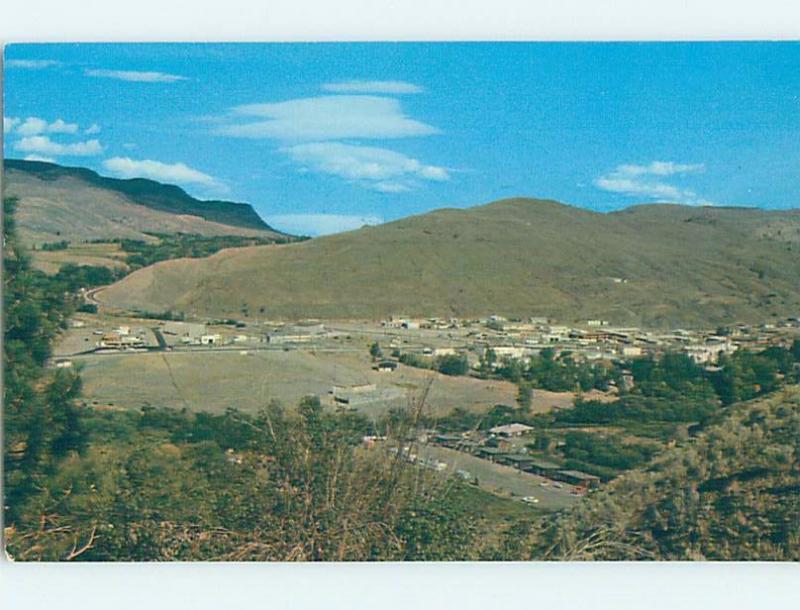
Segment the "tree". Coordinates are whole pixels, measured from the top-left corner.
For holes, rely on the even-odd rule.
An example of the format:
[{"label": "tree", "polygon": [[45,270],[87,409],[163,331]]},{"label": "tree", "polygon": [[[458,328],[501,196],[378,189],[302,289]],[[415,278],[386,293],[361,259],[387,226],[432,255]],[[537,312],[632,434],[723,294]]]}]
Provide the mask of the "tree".
[{"label": "tree", "polygon": [[435,363],[436,369],[441,373],[445,375],[455,376],[466,375],[469,369],[467,357],[463,355],[451,354],[437,358]]},{"label": "tree", "polygon": [[521,409],[526,412],[529,412],[532,404],[533,394],[533,389],[529,383],[525,382],[519,384],[517,401]]},{"label": "tree", "polygon": [[369,352],[374,361],[383,357],[383,353],[381,348],[378,342],[374,342],[370,347]]}]

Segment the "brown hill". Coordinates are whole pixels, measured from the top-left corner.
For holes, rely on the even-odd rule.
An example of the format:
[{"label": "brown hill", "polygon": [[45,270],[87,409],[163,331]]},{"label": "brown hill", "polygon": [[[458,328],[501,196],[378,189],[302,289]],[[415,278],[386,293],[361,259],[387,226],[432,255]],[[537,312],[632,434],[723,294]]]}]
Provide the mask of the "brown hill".
[{"label": "brown hill", "polygon": [[204,235],[242,235],[267,238],[284,236],[264,223],[250,205],[230,202],[196,200],[177,187],[143,179],[121,180],[103,177],[88,169],[63,167],[52,163],[6,160],[4,164],[3,197],[16,197],[19,201],[16,214],[20,238],[25,245],[33,245],[64,240],[76,243],[99,239],[125,238],[155,241],[148,233],[190,233]]},{"label": "brown hill", "polygon": [[546,315],[564,321],[599,317],[620,324],[703,326],[738,321],[759,321],[800,312],[800,210],[776,211],[736,208],[699,208],[671,205],[636,206],[619,212],[602,214],[549,201],[516,198],[464,210],[446,209],[382,225],[294,244],[223,251],[207,259],[167,261],[139,271],[101,292],[100,299],[112,305],[145,309],[175,309],[198,315],[226,315],[262,318],[343,318],[376,319],[395,313],[425,316],[476,316],[494,313],[515,317]]}]

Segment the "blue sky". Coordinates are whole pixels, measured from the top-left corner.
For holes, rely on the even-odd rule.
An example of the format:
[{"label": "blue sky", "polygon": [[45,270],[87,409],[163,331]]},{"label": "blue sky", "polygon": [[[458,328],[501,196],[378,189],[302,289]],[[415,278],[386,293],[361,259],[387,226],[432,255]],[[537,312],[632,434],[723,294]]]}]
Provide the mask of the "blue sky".
[{"label": "blue sky", "polygon": [[180,185],[197,197],[248,201],[269,223],[288,231],[312,234],[329,233],[445,207],[465,207],[511,196],[550,198],[596,210],[611,210],[637,203],[666,201],[697,205],[739,205],[779,208],[800,207],[800,43],[530,44],[525,43],[311,44],[184,44],[21,44],[5,47],[4,136],[6,157],[47,159],[120,177],[143,176]]}]

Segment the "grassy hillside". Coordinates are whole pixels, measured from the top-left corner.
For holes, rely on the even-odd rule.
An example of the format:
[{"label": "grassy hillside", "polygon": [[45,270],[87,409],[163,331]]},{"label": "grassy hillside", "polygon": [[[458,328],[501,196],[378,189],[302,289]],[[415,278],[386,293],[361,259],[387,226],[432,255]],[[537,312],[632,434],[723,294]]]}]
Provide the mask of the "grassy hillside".
[{"label": "grassy hillside", "polygon": [[800,539],[797,526],[800,521],[800,471],[798,467],[800,428],[800,387],[789,386],[782,391],[764,399],[737,404],[728,408],[720,422],[707,428],[692,443],[672,449],[657,457],[647,468],[627,473],[555,520],[521,524],[510,532],[499,557],[506,559],[622,560],[643,559],[683,560],[761,560],[800,561]]},{"label": "grassy hillside", "polygon": [[296,244],[224,251],[207,259],[170,261],[141,270],[102,292],[101,299],[114,306],[181,310],[191,314],[286,318],[378,318],[391,314],[454,316],[501,314],[512,316],[547,315],[563,321],[602,317],[615,323],[660,326],[695,326],[742,321],[756,321],[800,312],[800,210],[778,211],[732,208],[698,208],[669,205],[638,206],[606,215],[549,201],[513,199],[464,210],[447,209],[386,224]]},{"label": "grassy hillside", "polygon": [[19,198],[18,221],[20,237],[25,244],[38,244],[64,240],[75,242],[113,238],[150,239],[145,232],[176,233],[189,233],[205,235],[241,235],[271,237],[284,236],[263,222],[250,205],[230,202],[196,200],[177,187],[143,179],[121,180],[103,177],[88,169],[64,167],[50,163],[14,160],[5,160],[4,165],[4,196]]}]

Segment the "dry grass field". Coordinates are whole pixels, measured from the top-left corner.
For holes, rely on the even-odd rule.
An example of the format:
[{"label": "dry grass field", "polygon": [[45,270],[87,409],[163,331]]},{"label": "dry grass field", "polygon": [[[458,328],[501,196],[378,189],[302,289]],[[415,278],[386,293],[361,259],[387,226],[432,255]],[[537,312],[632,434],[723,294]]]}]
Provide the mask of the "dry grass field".
[{"label": "dry grass field", "polygon": [[54,274],[65,264],[100,266],[111,268],[126,268],[125,259],[127,255],[120,248],[119,244],[113,243],[79,243],[69,245],[67,249],[47,251],[39,249],[30,252],[34,267],[48,274]]},{"label": "dry grass field", "polygon": [[[231,407],[254,413],[274,399],[287,406],[294,406],[305,394],[319,395],[325,404],[332,405],[329,393],[333,385],[375,384],[382,396],[396,396],[391,400],[380,400],[357,406],[361,412],[378,414],[393,406],[402,407],[421,395],[430,383],[426,406],[432,414],[446,414],[457,406],[476,412],[486,411],[496,404],[515,405],[516,388],[509,382],[487,381],[463,377],[449,377],[429,371],[402,366],[394,373],[380,373],[373,371],[367,354],[294,351],[231,350],[209,351],[100,354],[79,358],[83,367],[84,395],[88,402],[134,408],[149,404],[219,413]],[[533,410],[542,411],[571,404],[572,394],[536,391]]]}]

